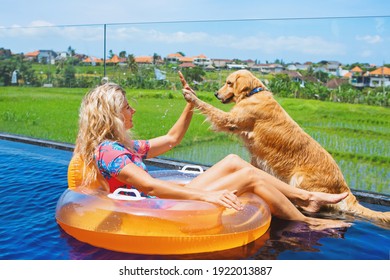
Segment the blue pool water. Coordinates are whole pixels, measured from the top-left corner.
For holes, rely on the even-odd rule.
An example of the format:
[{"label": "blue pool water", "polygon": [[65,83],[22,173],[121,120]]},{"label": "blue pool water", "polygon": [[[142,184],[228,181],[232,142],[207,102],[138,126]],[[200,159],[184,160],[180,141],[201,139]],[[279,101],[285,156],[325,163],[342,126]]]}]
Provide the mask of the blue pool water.
[{"label": "blue pool water", "polygon": [[[4,140],[0,140],[0,260],[38,260],[85,259],[91,260],[100,259],[233,259],[341,259],[359,260],[376,259],[388,260],[390,251],[390,231],[376,226],[368,222],[356,220],[351,228],[346,229],[330,230],[318,232],[309,230],[302,224],[274,219],[270,229],[264,236],[246,246],[220,252],[178,256],[152,256],[118,253],[94,247],[80,242],[65,233],[57,224],[55,220],[55,209],[58,198],[67,187],[67,166],[72,155],[72,152]],[[365,205],[382,211],[390,211],[390,207],[375,205]]]}]

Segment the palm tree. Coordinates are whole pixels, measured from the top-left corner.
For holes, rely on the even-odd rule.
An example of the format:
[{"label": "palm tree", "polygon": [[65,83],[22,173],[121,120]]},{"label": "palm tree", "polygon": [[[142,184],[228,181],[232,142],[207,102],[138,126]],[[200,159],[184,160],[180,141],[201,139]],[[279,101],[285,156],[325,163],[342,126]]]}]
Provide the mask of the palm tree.
[{"label": "palm tree", "polygon": [[131,72],[134,73],[138,71],[138,65],[135,60],[135,58],[133,54],[129,54],[127,58],[127,64]]},{"label": "palm tree", "polygon": [[158,60],[161,60],[161,56],[156,53],[154,53],[153,56],[153,64],[155,65]]}]

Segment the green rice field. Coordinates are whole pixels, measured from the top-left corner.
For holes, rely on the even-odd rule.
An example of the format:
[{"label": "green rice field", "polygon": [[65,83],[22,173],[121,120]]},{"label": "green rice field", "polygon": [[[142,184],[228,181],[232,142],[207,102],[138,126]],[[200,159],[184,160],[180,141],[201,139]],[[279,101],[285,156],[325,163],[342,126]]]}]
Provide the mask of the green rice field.
[{"label": "green rice field", "polygon": [[[279,102],[297,123],[333,155],[342,170],[345,177],[351,188],[390,194],[390,109],[382,107],[349,104],[297,99],[281,99],[276,97]],[[3,132],[69,143],[74,143],[77,132],[78,110],[82,98],[87,89],[48,88],[0,87],[0,132]],[[176,91],[158,90],[127,90],[129,102],[136,108],[137,112],[134,117],[134,134],[136,138],[146,139],[166,133],[171,126],[176,120],[185,105],[180,89]],[[168,153],[164,157],[172,158],[209,165],[214,163],[230,153],[237,153],[247,160],[249,156],[235,136],[211,131],[203,116],[196,113],[188,132],[181,145]],[[197,92],[200,98],[225,111],[229,110],[232,105],[224,105],[214,98],[213,93]]]}]

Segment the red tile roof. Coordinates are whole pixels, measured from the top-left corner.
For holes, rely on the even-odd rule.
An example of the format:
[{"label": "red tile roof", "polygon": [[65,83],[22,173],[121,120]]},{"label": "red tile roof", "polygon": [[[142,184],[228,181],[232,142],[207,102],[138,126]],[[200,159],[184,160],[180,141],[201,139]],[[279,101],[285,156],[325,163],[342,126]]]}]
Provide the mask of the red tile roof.
[{"label": "red tile roof", "polygon": [[119,57],[117,55],[113,55],[112,58],[107,60],[106,62],[109,63],[119,63],[121,61]]},{"label": "red tile roof", "polygon": [[363,71],[359,66],[355,66],[352,70],[351,68],[351,72],[363,72]]},{"label": "red tile roof", "polygon": [[186,62],[181,64],[180,63],[179,67],[184,68],[191,68],[196,66],[192,63]]},{"label": "red tile roof", "polygon": [[179,61],[184,63],[188,62],[186,63],[189,63],[193,62],[194,59],[190,57],[183,57],[179,58]]},{"label": "red tile roof", "polygon": [[137,56],[139,57],[135,57],[135,62],[140,63],[147,63],[152,64],[153,62],[153,57],[151,56]]},{"label": "red tile roof", "polygon": [[88,57],[82,61],[85,63],[89,63],[93,62],[97,63],[101,63],[103,62],[102,59],[94,57]]},{"label": "red tile roof", "polygon": [[37,57],[39,54],[40,53],[39,50],[35,50],[37,51],[30,52],[25,54],[24,56],[27,57]]},{"label": "red tile roof", "polygon": [[390,68],[386,67],[380,67],[375,70],[370,72],[370,75],[381,75],[390,76]]},{"label": "red tile roof", "polygon": [[168,54],[167,57],[169,58],[174,57],[178,57],[179,58],[184,56],[179,53],[175,53],[173,54]]}]

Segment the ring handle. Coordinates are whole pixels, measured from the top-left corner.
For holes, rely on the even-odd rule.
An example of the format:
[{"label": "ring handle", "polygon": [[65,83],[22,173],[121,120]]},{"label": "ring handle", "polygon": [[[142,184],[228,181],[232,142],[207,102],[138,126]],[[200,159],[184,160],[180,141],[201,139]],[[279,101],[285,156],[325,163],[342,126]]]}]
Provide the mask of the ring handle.
[{"label": "ring handle", "polygon": [[[203,173],[204,171],[202,167],[197,165],[186,165],[184,166],[183,166],[181,170],[180,171],[180,172],[187,173],[193,173],[197,174],[199,173]],[[194,170],[188,170],[190,169],[196,169]]]},{"label": "ring handle", "polygon": [[[118,200],[137,201],[145,199],[145,197],[142,197],[139,191],[136,189],[119,188],[114,191],[114,192],[107,195],[109,198]],[[134,194],[134,196],[128,195],[124,195],[120,193],[130,193]]]}]

